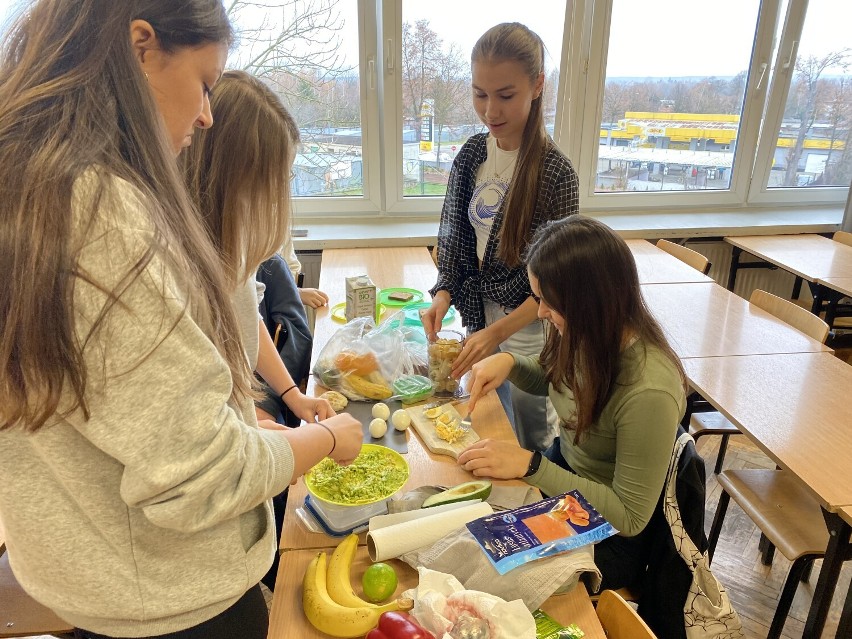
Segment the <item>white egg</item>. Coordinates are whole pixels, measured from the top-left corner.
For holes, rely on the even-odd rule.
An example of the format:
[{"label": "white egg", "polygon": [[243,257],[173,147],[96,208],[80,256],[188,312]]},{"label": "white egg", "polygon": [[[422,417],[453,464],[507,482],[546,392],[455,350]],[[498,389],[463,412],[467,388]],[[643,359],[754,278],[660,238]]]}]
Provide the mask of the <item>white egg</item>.
[{"label": "white egg", "polygon": [[399,409],[394,412],[392,418],[392,422],[395,429],[399,431],[405,431],[410,426],[411,420],[409,413],[403,409]]},{"label": "white egg", "polygon": [[387,423],[384,419],[378,418],[374,418],[370,423],[369,427],[369,431],[372,437],[376,439],[382,438],[386,433],[388,429]]},{"label": "white egg", "polygon": [[374,404],[372,408],[372,416],[383,420],[387,420],[390,416],[390,409],[385,403],[379,402]]}]

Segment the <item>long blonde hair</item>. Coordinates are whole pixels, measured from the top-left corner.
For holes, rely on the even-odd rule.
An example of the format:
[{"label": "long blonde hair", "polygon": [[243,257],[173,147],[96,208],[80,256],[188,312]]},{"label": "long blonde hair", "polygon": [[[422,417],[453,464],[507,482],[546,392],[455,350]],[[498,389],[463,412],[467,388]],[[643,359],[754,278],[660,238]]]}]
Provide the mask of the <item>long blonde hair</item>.
[{"label": "long blonde hair", "polygon": [[[532,223],[539,197],[542,167],[551,141],[546,131],[543,116],[543,91],[533,100],[524,130],[511,185],[502,207],[504,213],[497,256],[511,268],[521,264],[524,251],[531,238]],[[544,71],[544,44],[540,37],[523,24],[515,22],[498,24],[481,36],[472,49],[471,62],[515,62],[521,65],[533,86]]]},{"label": "long blonde hair", "polygon": [[[5,43],[0,72],[0,271],[5,279],[0,294],[0,429],[16,427],[35,432],[62,407],[63,413],[80,410],[88,420],[87,379],[97,371],[87,371],[83,351],[93,342],[111,309],[156,255],[161,256],[194,297],[191,302],[200,324],[232,370],[232,398],[239,399],[251,395],[251,376],[240,340],[238,326],[217,256],[186,192],[157,107],[130,43],[129,24],[138,18],[151,24],[165,54],[210,43],[231,43],[233,33],[220,0],[39,0],[17,22]],[[98,181],[91,207],[82,217],[86,224],[96,217],[99,204],[107,200],[116,177],[126,181],[141,192],[154,235],[146,252],[115,287],[92,281],[78,268],[79,248],[72,246],[72,188],[79,177],[93,168]],[[79,342],[75,332],[74,289],[79,280],[103,289],[109,298],[87,334]]]},{"label": "long blonde hair", "polygon": [[210,99],[216,126],[200,132],[183,158],[184,171],[189,190],[204,220],[214,244],[218,249],[224,270],[233,287],[257,270],[261,263],[276,253],[288,238],[290,231],[290,170],[300,137],[297,125],[276,94],[260,80],[243,71],[227,71],[218,83]]}]

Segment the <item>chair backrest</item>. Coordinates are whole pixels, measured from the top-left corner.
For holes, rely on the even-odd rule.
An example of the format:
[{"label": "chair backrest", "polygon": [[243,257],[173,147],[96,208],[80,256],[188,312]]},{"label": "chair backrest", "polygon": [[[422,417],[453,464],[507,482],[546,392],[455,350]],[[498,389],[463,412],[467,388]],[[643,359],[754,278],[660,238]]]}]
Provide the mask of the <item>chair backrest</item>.
[{"label": "chair backrest", "polygon": [[709,272],[711,265],[710,261],[703,255],[691,249],[664,239],[657,240],[656,246],[662,250],[672,255],[683,262],[699,271],[705,275]]},{"label": "chair backrest", "polygon": [[605,590],[601,594],[596,607],[596,612],[608,639],[656,639],[656,635],[652,631],[636,612],[622,597],[612,590]]},{"label": "chair backrest", "polygon": [[834,233],[832,240],[837,241],[849,246],[852,246],[852,233],[845,231],[838,231]]},{"label": "chair backrest", "polygon": [[779,297],[757,288],[750,297],[750,303],[768,312],[808,336],[822,343],[826,341],[829,331],[829,325],[816,315],[788,300]]}]

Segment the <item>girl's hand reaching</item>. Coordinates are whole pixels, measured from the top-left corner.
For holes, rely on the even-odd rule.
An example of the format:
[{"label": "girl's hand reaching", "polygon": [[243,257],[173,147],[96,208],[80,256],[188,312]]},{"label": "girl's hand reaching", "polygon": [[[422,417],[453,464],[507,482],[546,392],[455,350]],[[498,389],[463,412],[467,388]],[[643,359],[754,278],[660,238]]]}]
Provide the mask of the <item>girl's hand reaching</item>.
[{"label": "girl's hand reaching", "polygon": [[448,311],[450,304],[449,292],[442,290],[436,293],[429,308],[424,311],[421,315],[421,319],[424,329],[425,334],[430,341],[437,339],[437,331],[441,329],[443,319]]},{"label": "girl's hand reaching", "polygon": [[334,436],[334,448],[328,456],[340,464],[350,464],[360,452],[364,435],[361,423],[351,415],[347,413],[340,413],[321,422],[331,430]]},{"label": "girl's hand reaching", "polygon": [[523,477],[529,466],[533,453],[520,447],[518,443],[485,439],[476,442],[462,452],[458,458],[459,465],[478,477],[490,477],[496,479],[513,479]]},{"label": "girl's hand reaching", "polygon": [[468,406],[472,413],[478,400],[492,390],[498,387],[506,380],[514,365],[514,359],[512,355],[507,353],[499,353],[486,358],[472,366],[469,385],[470,395]]},{"label": "girl's hand reaching", "polygon": [[327,305],[329,301],[328,295],[319,289],[311,288],[303,288],[299,290],[299,295],[303,304],[312,308],[318,308]]},{"label": "girl's hand reaching", "polygon": [[317,397],[310,397],[305,395],[295,388],[295,392],[288,393],[284,396],[285,402],[290,410],[302,420],[309,423],[323,420],[336,414],[327,400]]}]

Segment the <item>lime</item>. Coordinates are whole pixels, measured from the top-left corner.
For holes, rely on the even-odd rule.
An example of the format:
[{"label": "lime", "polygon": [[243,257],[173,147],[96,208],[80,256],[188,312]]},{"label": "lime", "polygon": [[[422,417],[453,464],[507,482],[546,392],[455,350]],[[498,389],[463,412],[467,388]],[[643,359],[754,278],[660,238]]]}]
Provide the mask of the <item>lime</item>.
[{"label": "lime", "polygon": [[393,567],[385,563],[374,563],[366,569],[362,577],[362,586],[365,597],[370,601],[374,603],[378,603],[386,601],[394,594],[398,584],[397,576]]}]

